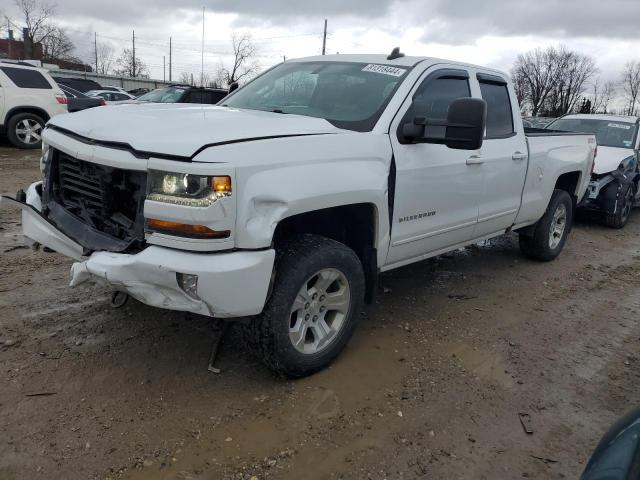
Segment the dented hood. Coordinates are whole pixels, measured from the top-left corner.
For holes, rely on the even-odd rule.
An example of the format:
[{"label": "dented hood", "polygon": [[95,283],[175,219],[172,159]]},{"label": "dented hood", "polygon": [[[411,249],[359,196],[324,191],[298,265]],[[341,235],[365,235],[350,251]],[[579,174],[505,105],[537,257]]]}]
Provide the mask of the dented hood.
[{"label": "dented hood", "polygon": [[53,126],[95,141],[116,142],[130,145],[134,150],[179,156],[190,157],[205,145],[273,137],[336,133],[345,132],[323,119],[317,118],[252,110],[242,110],[215,106],[187,104],[151,104],[149,105],[125,105],[98,107],[71,114],[55,116],[49,123]]},{"label": "dented hood", "polygon": [[598,152],[595,160],[594,171],[595,174],[605,174],[617,170],[621,162],[625,159],[634,155],[634,151],[631,149],[602,146],[598,146]]}]

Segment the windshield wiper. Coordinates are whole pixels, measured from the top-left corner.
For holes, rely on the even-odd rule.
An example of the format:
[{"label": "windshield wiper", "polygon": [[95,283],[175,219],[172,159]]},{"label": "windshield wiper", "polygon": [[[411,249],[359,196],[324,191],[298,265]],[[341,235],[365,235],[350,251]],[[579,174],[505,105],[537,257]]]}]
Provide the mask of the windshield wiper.
[{"label": "windshield wiper", "polygon": [[274,110],[270,110],[274,113],[283,114],[287,114],[287,113],[280,109],[272,109]]}]

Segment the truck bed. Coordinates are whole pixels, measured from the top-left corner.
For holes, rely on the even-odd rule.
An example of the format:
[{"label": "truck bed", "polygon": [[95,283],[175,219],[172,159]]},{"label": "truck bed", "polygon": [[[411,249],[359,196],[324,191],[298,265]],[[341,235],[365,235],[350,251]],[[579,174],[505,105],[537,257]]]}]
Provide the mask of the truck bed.
[{"label": "truck bed", "polygon": [[533,128],[526,128],[525,133],[529,151],[527,174],[522,199],[522,206],[516,220],[516,224],[528,223],[536,220],[543,215],[555,186],[555,180],[551,182],[546,180],[547,174],[562,175],[566,172],[572,172],[581,171],[577,178],[571,179],[576,185],[574,196],[579,200],[584,195],[590,178],[591,162],[585,162],[586,157],[593,157],[593,150],[596,144],[594,135]]}]

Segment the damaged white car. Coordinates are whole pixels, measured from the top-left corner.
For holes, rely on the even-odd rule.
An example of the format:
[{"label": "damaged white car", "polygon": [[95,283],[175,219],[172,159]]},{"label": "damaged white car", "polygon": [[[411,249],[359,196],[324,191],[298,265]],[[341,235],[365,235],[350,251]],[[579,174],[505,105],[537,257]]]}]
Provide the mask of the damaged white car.
[{"label": "damaged white car", "polygon": [[362,302],[374,299],[378,274],[511,231],[518,231],[522,252],[532,258],[548,262],[561,253],[571,229],[574,205],[587,189],[595,151],[594,135],[525,133],[516,96],[508,76],[492,69],[423,57],[408,57],[395,51],[390,55],[330,55],[294,60],[275,66],[227,97],[220,106],[190,105],[125,105],[54,118],[45,129],[42,162],[44,180],[2,202],[22,208],[23,233],[30,243],[45,245],[78,261],[72,267],[72,285],[96,279],[149,305],[223,318],[244,317],[244,336],[270,367],[291,376],[305,376],[329,365],[344,348],[356,326]]},{"label": "damaged white car", "polygon": [[564,116],[548,125],[546,129],[562,131],[592,133],[596,136],[598,151],[590,183],[586,194],[579,207],[604,214],[605,223],[612,228],[622,228],[627,224],[632,208],[638,204],[639,184],[640,177],[639,162],[640,139],[638,134],[640,118],[631,116],[596,115],[578,114]]}]

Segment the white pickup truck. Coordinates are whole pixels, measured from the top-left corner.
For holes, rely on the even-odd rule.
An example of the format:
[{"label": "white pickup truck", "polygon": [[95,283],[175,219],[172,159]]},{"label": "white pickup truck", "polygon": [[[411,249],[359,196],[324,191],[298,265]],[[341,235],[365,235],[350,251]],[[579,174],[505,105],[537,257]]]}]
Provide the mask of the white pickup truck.
[{"label": "white pickup truck", "polygon": [[378,274],[511,231],[518,231],[523,254],[541,260],[551,260],[561,252],[571,227],[574,208],[589,183],[596,145],[594,135],[557,133],[525,135],[516,98],[507,75],[490,69],[431,58],[403,56],[396,51],[389,55],[346,55],[305,58],[276,65],[216,105],[128,105],[89,110],[52,119],[44,132],[42,163],[44,179],[6,202],[22,208],[23,232],[29,243],[44,245],[76,260],[71,271],[71,286],[97,279],[149,305],[221,318],[243,317],[243,332],[269,366],[290,376],[305,376],[327,366],[344,348],[355,327],[362,302],[374,298]]}]

